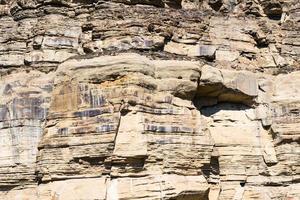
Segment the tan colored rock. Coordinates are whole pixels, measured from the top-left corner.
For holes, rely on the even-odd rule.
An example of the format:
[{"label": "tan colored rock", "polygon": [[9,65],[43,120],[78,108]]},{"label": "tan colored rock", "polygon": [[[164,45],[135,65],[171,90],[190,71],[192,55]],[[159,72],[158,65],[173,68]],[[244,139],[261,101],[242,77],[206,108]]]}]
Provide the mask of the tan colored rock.
[{"label": "tan colored rock", "polygon": [[59,181],[52,182],[40,185],[38,188],[36,193],[37,199],[44,200],[52,199],[59,200],[82,200],[80,199],[92,200],[97,199],[102,200],[106,199],[107,184],[107,180],[104,176],[103,178],[96,178],[78,179],[74,179]]},{"label": "tan colored rock", "polygon": [[199,48],[199,53],[196,55],[198,56],[206,58],[211,60],[215,59],[217,47],[212,45],[200,45]]},{"label": "tan colored rock", "polygon": [[239,56],[239,52],[235,51],[221,50],[217,50],[216,53],[216,60],[221,61],[226,61],[231,62],[236,60]]},{"label": "tan colored rock", "polygon": [[165,198],[163,199],[176,198],[189,198],[204,199],[208,199],[208,193],[209,189],[205,179],[201,176],[190,176],[168,175],[162,175],[158,176],[154,176],[145,178],[121,178],[112,180],[108,188],[108,194],[107,199],[113,200],[118,199],[136,199],[134,198],[143,199],[158,199]]},{"label": "tan colored rock", "polygon": [[188,200],[194,199],[247,200],[266,200],[299,199],[300,158],[299,133],[300,127],[299,68],[299,0],[280,1],[254,0],[205,0],[201,1],[143,0],[134,1],[128,0],[95,1],[67,0],[0,0],[0,199],[25,200],[79,200],[112,199],[165,199]]},{"label": "tan colored rock", "polygon": [[165,45],[164,50],[165,51],[169,53],[173,53],[179,55],[197,56],[198,56],[197,50],[197,46],[195,45],[185,44],[173,42],[169,42],[169,43]]},{"label": "tan colored rock", "polygon": [[139,113],[129,113],[124,116],[119,117],[121,118],[119,123],[118,132],[115,140],[115,146],[113,154],[114,156],[127,157],[146,157],[147,155],[147,140],[145,135],[143,135],[143,130],[144,128],[142,122],[142,115]]},{"label": "tan colored rock", "polygon": [[24,55],[0,55],[0,66],[4,67],[19,66],[24,65]]},{"label": "tan colored rock", "polygon": [[50,50],[44,50],[42,51],[34,51],[30,53],[25,55],[25,62],[31,63],[46,62],[61,62],[67,59],[72,56],[76,55],[75,54],[67,52],[62,51]]},{"label": "tan colored rock", "polygon": [[217,99],[217,101],[223,101],[242,102],[248,104],[255,99],[258,95],[258,86],[256,78],[253,74],[246,71],[236,72],[225,70],[220,70],[215,68],[208,65],[204,65],[201,70],[201,76],[199,81],[199,85],[197,89],[197,93],[201,96],[209,97],[213,97]]}]

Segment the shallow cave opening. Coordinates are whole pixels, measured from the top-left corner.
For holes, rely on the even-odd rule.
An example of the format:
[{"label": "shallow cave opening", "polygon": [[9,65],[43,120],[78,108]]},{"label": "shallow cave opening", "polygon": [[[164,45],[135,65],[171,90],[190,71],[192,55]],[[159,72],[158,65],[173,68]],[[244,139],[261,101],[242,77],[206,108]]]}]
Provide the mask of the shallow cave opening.
[{"label": "shallow cave opening", "polygon": [[281,15],[283,14],[279,14],[276,13],[272,14],[267,15],[269,19],[276,20],[280,20],[281,19]]},{"label": "shallow cave opening", "polygon": [[223,4],[223,1],[221,0],[209,0],[209,4],[212,9],[216,11],[219,11]]},{"label": "shallow cave opening", "polygon": [[283,13],[282,7],[280,3],[270,3],[264,7],[264,11],[266,15],[267,15],[269,19],[276,20],[280,20]]},{"label": "shallow cave opening", "polygon": [[220,112],[221,110],[234,111],[240,111],[249,109],[252,108],[248,106],[241,103],[235,102],[216,102],[215,104],[202,106],[203,105],[197,105],[197,101],[195,101],[194,104],[201,113],[203,115],[206,117],[210,117],[216,113]]}]

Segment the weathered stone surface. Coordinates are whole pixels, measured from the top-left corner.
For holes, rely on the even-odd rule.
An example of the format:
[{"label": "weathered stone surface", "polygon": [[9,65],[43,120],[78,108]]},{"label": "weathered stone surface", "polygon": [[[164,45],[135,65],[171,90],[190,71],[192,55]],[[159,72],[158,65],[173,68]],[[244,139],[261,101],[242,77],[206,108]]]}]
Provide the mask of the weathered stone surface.
[{"label": "weathered stone surface", "polygon": [[106,200],[128,199],[227,200],[265,199],[276,200],[300,199],[300,181],[300,113],[299,32],[300,6],[298,0],[240,0],[173,1],[169,0],[115,0],[107,1],[87,0],[0,0],[0,199],[25,200]]},{"label": "weathered stone surface", "polygon": [[18,73],[1,78],[0,85],[0,92],[1,96],[0,105],[0,111],[1,115],[0,120],[1,146],[0,171],[0,180],[2,186],[18,185],[22,182],[22,184],[34,183],[36,179],[35,172],[35,168],[37,152],[37,146],[43,131],[42,126],[46,119],[47,110],[50,100],[50,94],[52,87],[52,74],[47,75],[37,72],[33,72],[29,74],[25,73]]},{"label": "weathered stone surface", "polygon": [[257,81],[254,74],[246,71],[240,71],[238,72],[225,70],[221,70],[208,65],[204,65],[201,69],[201,76],[199,80],[199,84],[197,90],[197,94],[200,98],[209,97],[214,97],[217,101],[222,102],[226,101],[235,102],[242,102],[245,104],[251,104],[254,98],[258,97],[258,86]]}]

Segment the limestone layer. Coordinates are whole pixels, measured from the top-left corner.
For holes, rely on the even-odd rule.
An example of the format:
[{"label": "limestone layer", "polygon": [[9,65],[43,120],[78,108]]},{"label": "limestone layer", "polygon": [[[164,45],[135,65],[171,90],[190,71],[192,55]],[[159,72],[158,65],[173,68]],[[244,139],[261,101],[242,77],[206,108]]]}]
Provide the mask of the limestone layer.
[{"label": "limestone layer", "polygon": [[87,0],[0,0],[0,199],[17,200],[148,200],[157,199],[198,200],[298,200],[300,195],[300,37],[300,5],[298,0],[204,0],[200,1],[160,0],[111,0],[107,1]]}]

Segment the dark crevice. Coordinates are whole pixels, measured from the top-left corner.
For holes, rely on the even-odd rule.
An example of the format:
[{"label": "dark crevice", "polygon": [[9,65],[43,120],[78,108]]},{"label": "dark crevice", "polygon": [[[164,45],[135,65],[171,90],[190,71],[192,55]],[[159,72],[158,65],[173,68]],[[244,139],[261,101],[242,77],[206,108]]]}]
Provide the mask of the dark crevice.
[{"label": "dark crevice", "polygon": [[16,187],[18,186],[16,185],[6,185],[8,186],[4,185],[1,185],[0,190],[0,192],[4,192],[12,190]]},{"label": "dark crevice", "polygon": [[91,23],[88,23],[84,24],[81,26],[82,32],[92,31],[94,27],[95,26]]},{"label": "dark crevice", "polygon": [[210,163],[204,164],[201,168],[202,173],[207,180],[209,180],[210,176],[218,176],[220,174],[219,157],[215,156],[211,156],[210,161]]},{"label": "dark crevice", "polygon": [[218,103],[217,105],[211,106],[206,106],[201,108],[200,110],[202,115],[209,117],[222,110],[239,111],[250,109],[251,108],[247,106],[242,104],[236,103]]},{"label": "dark crevice", "polygon": [[275,2],[271,1],[267,3],[263,9],[265,14],[267,15],[269,19],[276,20],[280,20],[283,12],[282,7],[282,6],[279,2]]},{"label": "dark crevice", "polygon": [[[175,60],[198,61],[202,61],[208,64],[212,64],[209,62],[205,62],[204,58],[196,57],[190,57],[186,55],[178,55],[173,53],[169,53],[164,51],[163,52],[164,44],[153,49],[136,49],[132,48],[128,49],[119,49],[115,48],[105,49],[101,49],[101,51],[94,52],[91,50],[85,50],[87,54],[83,55],[76,55],[67,59],[66,62],[67,60],[76,59],[74,60],[85,59],[93,58],[107,55],[112,56],[116,56],[122,53],[137,53],[141,55],[145,56],[150,59],[167,60]],[[167,43],[171,41],[170,36],[166,36],[165,39],[165,43]]]},{"label": "dark crevice", "polygon": [[[211,106],[215,105],[219,103],[226,103],[239,104],[243,105],[247,107],[253,107],[257,106],[255,100],[256,96],[251,96],[244,93],[236,89],[231,88],[227,88],[223,83],[210,83],[199,79],[197,81],[197,88],[195,92],[194,90],[192,101],[195,107],[196,107],[200,110],[203,107]],[[224,78],[222,74],[221,74],[223,79]],[[201,73],[200,76],[201,78]]]},{"label": "dark crevice", "polygon": [[[65,177],[55,177],[55,178],[53,177],[49,180],[44,180],[39,184],[46,184],[56,181],[62,181],[66,180],[79,179],[94,178],[98,178],[103,177],[100,173],[99,175],[91,176],[83,176],[77,177],[79,176],[71,177],[73,176]],[[73,173],[68,173],[71,174]]]},{"label": "dark crevice", "polygon": [[142,0],[134,0],[124,1],[119,0],[115,1],[118,2],[130,5],[139,5],[137,4],[146,5],[152,5],[152,6],[164,8],[165,6],[163,1],[161,0],[146,1]]},{"label": "dark crevice", "polygon": [[263,88],[263,86],[262,88],[259,84],[258,87],[258,89],[263,92],[265,93],[266,92]]},{"label": "dark crevice", "polygon": [[123,116],[127,115],[123,112],[123,113],[122,115],[122,110],[120,110],[120,113],[119,120],[115,134],[113,147],[114,149],[116,145],[116,141],[119,130],[121,124],[121,120],[122,116]]},{"label": "dark crevice", "polygon": [[278,162],[268,162],[266,161],[264,155],[263,157],[264,163],[265,163],[267,167],[271,167],[277,165]]},{"label": "dark crevice", "polygon": [[44,182],[42,180],[43,178],[43,174],[38,171],[35,171],[35,181],[38,185]]},{"label": "dark crevice", "polygon": [[151,24],[148,24],[147,28],[148,32],[154,32],[155,30],[155,25],[153,23],[149,23]]},{"label": "dark crevice", "polygon": [[72,161],[76,163],[83,164],[88,164],[92,166],[95,166],[100,165],[104,162],[105,158],[106,157],[91,157],[85,156],[87,157],[81,157],[73,158],[73,160]]},{"label": "dark crevice", "polygon": [[165,32],[163,33],[164,39],[164,44],[161,50],[163,51],[165,45],[171,41],[173,36],[173,33],[170,31]]},{"label": "dark crevice", "polygon": [[[246,52],[242,51],[240,54],[240,56],[244,57],[250,60],[255,60],[256,59],[256,55],[253,53]],[[257,47],[260,48],[262,47]]]},{"label": "dark crevice", "polygon": [[209,4],[212,9],[216,11],[219,11],[223,4],[222,0],[209,0]]},{"label": "dark crevice", "polygon": [[281,14],[270,14],[268,15],[269,19],[276,20],[280,20],[281,18]]},{"label": "dark crevice", "polygon": [[[269,131],[270,131],[271,125],[272,124],[266,124],[268,125],[261,123],[264,130]],[[262,120],[261,119],[261,121],[262,121]]]},{"label": "dark crevice", "polygon": [[208,200],[209,198],[209,188],[207,191],[203,192],[187,191],[183,192],[179,194],[175,197],[172,197],[168,199],[171,200]]},{"label": "dark crevice", "polygon": [[63,1],[57,0],[50,0],[46,1],[42,4],[45,5],[50,5],[54,7],[60,7],[58,8],[63,7],[70,7],[70,5],[69,5]]},{"label": "dark crevice", "polygon": [[198,91],[201,91],[200,94],[197,92],[192,100],[192,101],[194,105],[197,109],[201,110],[205,108],[212,108],[212,106],[222,105],[225,106],[224,108],[229,110],[234,109],[248,109],[255,106],[255,101],[250,97],[246,95],[242,94],[240,94],[236,91],[223,87],[222,84],[218,84],[220,85],[200,86],[199,85]]},{"label": "dark crevice", "polygon": [[281,74],[287,74],[293,72],[295,70],[294,66],[286,64],[282,66],[279,66],[279,68],[276,74],[274,75]]},{"label": "dark crevice", "polygon": [[0,5],[6,5],[7,4],[6,0],[0,0]]},{"label": "dark crevice", "polygon": [[245,186],[246,182],[240,182],[240,186],[243,187]]},{"label": "dark crevice", "polygon": [[264,36],[260,36],[258,32],[251,30],[247,32],[255,41],[256,42],[256,46],[259,48],[267,48],[269,45],[269,40]]}]

